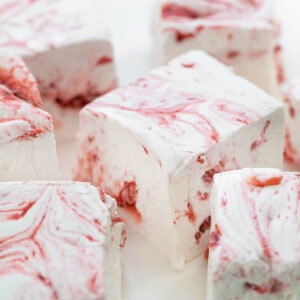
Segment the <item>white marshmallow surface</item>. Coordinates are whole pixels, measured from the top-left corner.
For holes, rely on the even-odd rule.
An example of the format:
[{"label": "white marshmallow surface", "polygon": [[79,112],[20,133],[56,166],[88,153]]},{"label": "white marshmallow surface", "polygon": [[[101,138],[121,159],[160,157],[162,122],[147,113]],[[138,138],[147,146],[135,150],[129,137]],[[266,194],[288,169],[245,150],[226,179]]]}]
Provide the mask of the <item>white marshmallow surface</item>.
[{"label": "white marshmallow surface", "polygon": [[62,299],[66,300],[81,299],[92,299],[121,300],[121,249],[124,239],[123,223],[117,215],[115,201],[87,183],[65,182],[13,182],[0,184],[0,243],[1,247],[0,266],[0,290],[1,298],[6,300],[15,299],[30,299],[34,300],[49,299]]},{"label": "white marshmallow surface", "polygon": [[299,234],[299,222],[300,218],[299,201],[299,173],[282,172],[278,169],[243,169],[215,175],[215,182],[211,198],[211,220],[212,224],[209,251],[207,290],[207,300],[221,300],[242,299],[246,300],[259,299],[288,299],[295,300],[300,298],[299,277],[299,263],[300,259],[299,250],[300,241]]}]

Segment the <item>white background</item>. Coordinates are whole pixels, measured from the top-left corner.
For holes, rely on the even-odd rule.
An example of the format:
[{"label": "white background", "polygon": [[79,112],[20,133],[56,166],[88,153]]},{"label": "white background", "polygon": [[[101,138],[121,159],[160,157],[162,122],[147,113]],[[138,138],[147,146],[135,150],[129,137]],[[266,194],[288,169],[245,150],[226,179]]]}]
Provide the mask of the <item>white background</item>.
[{"label": "white background", "polygon": [[[169,263],[157,253],[147,241],[135,234],[129,233],[126,247],[124,251],[124,300],[180,300],[184,299],[191,300],[200,300],[205,298],[205,263],[198,258],[188,265],[186,271],[179,273],[171,269]],[[151,28],[151,18],[153,6],[153,0],[99,0],[99,15],[110,29],[114,46],[118,73],[121,85],[132,81],[143,75],[155,65]],[[284,60],[287,78],[292,79],[300,77],[300,20],[299,16],[300,6],[300,0],[269,0],[274,2],[275,12],[282,21],[282,42],[284,50]],[[73,144],[59,146],[58,150],[65,179],[70,179],[70,167],[73,163],[75,153]]]}]

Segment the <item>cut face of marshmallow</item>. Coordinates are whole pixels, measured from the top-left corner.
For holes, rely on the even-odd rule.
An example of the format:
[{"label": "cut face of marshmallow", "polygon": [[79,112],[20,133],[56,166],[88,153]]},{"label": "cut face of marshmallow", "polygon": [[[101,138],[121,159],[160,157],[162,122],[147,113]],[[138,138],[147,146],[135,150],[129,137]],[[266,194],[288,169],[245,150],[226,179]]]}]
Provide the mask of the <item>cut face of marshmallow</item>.
[{"label": "cut face of marshmallow", "polygon": [[211,229],[209,249],[208,277],[207,286],[207,300],[230,299],[298,299],[300,294],[299,285],[299,269],[298,264],[300,260],[299,249],[300,242],[299,233],[299,196],[300,178],[298,173],[283,172],[278,169],[244,169],[217,174],[214,179],[214,186],[211,198]]},{"label": "cut face of marshmallow", "polygon": [[2,299],[96,299],[121,300],[121,249],[124,239],[123,223],[116,213],[115,201],[87,183],[65,182],[27,182],[0,183],[0,293]]},{"label": "cut face of marshmallow", "polygon": [[53,117],[58,141],[73,138],[77,129],[78,110],[96,97],[103,94],[117,86],[112,47],[109,35],[100,21],[99,17],[93,9],[96,0],[55,1],[51,0],[35,1],[25,0],[15,1],[7,0],[0,4],[0,53],[21,56],[37,80],[45,108]]},{"label": "cut face of marshmallow", "polygon": [[283,148],[283,107],[278,101],[270,97],[245,80],[236,76],[227,68],[203,52],[195,51],[182,56],[174,60],[167,65],[154,70],[148,75],[132,84],[114,91],[86,106],[80,113],[80,129],[78,135],[78,160],[75,175],[76,180],[89,181],[98,186],[103,186],[106,192],[116,198],[119,205],[123,207],[136,230],[143,232],[154,245],[179,268],[182,263],[204,252],[207,246],[208,238],[209,197],[214,174],[227,170],[253,166],[264,166],[281,167]]},{"label": "cut face of marshmallow", "polygon": [[204,51],[226,64],[233,67],[235,72],[251,81],[272,95],[279,96],[278,81],[283,82],[280,54],[280,48],[277,44],[278,25],[272,18],[272,1],[268,0],[254,1],[217,1],[205,0],[201,1],[191,0],[177,0],[173,1],[161,0],[156,3],[154,30],[158,54],[163,62],[182,54],[189,50],[199,49]]}]

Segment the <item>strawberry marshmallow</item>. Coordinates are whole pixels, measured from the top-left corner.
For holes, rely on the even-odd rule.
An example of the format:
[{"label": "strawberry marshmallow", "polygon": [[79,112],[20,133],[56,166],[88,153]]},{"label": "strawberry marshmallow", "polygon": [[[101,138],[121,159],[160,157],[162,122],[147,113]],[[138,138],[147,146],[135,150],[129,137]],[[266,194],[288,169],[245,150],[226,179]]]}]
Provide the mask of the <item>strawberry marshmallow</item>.
[{"label": "strawberry marshmallow", "polygon": [[53,130],[53,124],[51,116],[46,112],[38,108],[42,103],[35,79],[29,71],[22,60],[17,57],[4,57],[0,56],[0,181],[21,180],[32,180],[59,179],[59,171],[56,150],[56,145]]},{"label": "strawberry marshmallow", "polygon": [[78,124],[78,113],[81,108],[96,97],[105,93],[117,86],[112,46],[108,32],[101,22],[94,8],[97,0],[88,0],[84,1],[78,0],[68,1],[44,0],[40,1],[22,0],[17,1],[11,0],[5,0],[0,3],[0,54],[21,56],[37,80],[45,108],[53,116],[57,139],[61,141],[74,137]]},{"label": "strawberry marshmallow", "polygon": [[182,56],[172,61],[167,65],[156,69],[134,83],[114,91],[96,100],[84,108],[80,114],[80,127],[78,135],[78,159],[75,175],[76,180],[89,181],[98,186],[103,186],[106,192],[116,198],[119,205],[132,223],[133,228],[141,232],[179,269],[189,260],[204,252],[208,244],[209,221],[209,197],[214,174],[227,170],[254,166],[282,167],[283,140],[284,134],[283,124],[284,112],[282,104],[245,80],[235,75],[226,67],[211,57],[200,51],[195,51]]},{"label": "strawberry marshmallow", "polygon": [[20,182],[0,183],[0,289],[1,299],[29,299],[33,300],[50,299],[64,300],[83,299],[87,300],[92,299],[121,300],[121,249],[124,245],[125,232],[123,227],[123,223],[116,213],[115,201],[96,188],[87,183],[69,182]]},{"label": "strawberry marshmallow", "polygon": [[222,1],[210,0],[157,0],[154,29],[159,55],[162,61],[166,61],[190,50],[200,49],[215,57],[222,62],[232,67],[236,73],[246,78],[276,97],[280,96],[278,81],[282,82],[283,78],[280,56],[281,49],[278,43],[279,26],[272,16],[272,0],[266,0],[245,1],[229,0]]},{"label": "strawberry marshmallow", "polygon": [[211,227],[209,251],[207,290],[207,300],[222,300],[241,299],[245,300],[260,299],[264,300],[271,299],[299,299],[300,295],[299,284],[299,272],[298,263],[300,259],[299,249],[300,243],[299,228],[300,212],[299,208],[300,198],[300,178],[298,173],[283,172],[278,169],[247,169],[224,172],[215,176],[211,200]]}]

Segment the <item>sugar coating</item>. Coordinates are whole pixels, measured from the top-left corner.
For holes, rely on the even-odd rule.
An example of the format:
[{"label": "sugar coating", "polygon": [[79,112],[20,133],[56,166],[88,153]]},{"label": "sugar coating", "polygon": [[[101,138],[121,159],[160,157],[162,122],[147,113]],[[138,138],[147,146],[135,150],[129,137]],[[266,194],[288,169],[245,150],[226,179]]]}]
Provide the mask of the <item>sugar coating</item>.
[{"label": "sugar coating", "polygon": [[62,299],[66,300],[77,299],[98,299],[121,300],[121,254],[120,250],[123,245],[123,223],[116,213],[115,201],[87,183],[65,182],[32,182],[27,182],[0,183],[0,289],[1,297],[6,300],[13,299]]},{"label": "sugar coating", "polygon": [[299,285],[299,249],[300,241],[298,233],[299,225],[299,192],[300,182],[298,173],[283,172],[278,169],[245,169],[226,172],[216,175],[211,198],[211,228],[209,252],[207,291],[207,299],[221,300],[238,299],[299,299],[300,292]]},{"label": "sugar coating", "polygon": [[278,24],[272,15],[272,1],[268,0],[248,1],[239,1],[233,0],[219,1],[209,0],[200,1],[190,0],[186,1],[180,0],[171,1],[165,0],[157,1],[154,25],[154,31],[158,54],[164,62],[190,50],[199,49],[204,51],[226,64],[233,67],[236,73],[246,78],[276,97],[280,95],[278,81],[282,83],[284,75],[281,64],[281,49],[277,42],[279,31]]},{"label": "sugar coating", "polygon": [[200,51],[195,51],[182,56],[172,61],[167,65],[154,70],[136,82],[114,91],[86,106],[80,113],[80,129],[78,135],[78,160],[74,178],[80,180],[89,181],[98,186],[103,186],[106,192],[116,198],[119,205],[123,207],[129,219],[133,221],[133,228],[144,233],[155,246],[179,268],[187,261],[204,252],[208,242],[209,195],[215,173],[247,166],[269,166],[280,167],[282,162],[283,142],[283,108],[280,103],[243,79],[236,76],[227,68],[211,57]]}]

